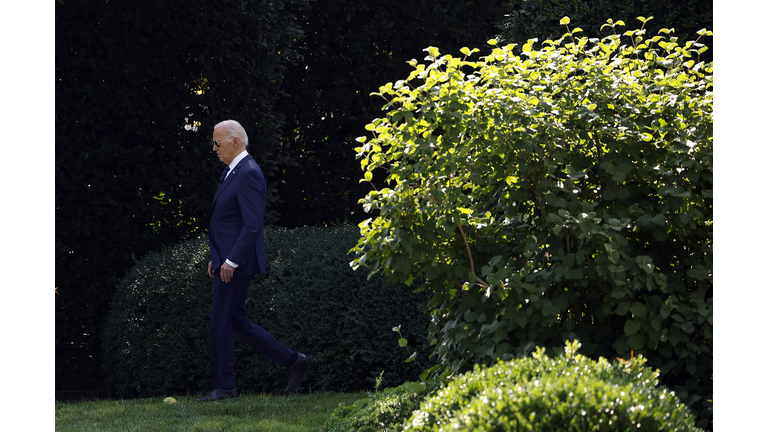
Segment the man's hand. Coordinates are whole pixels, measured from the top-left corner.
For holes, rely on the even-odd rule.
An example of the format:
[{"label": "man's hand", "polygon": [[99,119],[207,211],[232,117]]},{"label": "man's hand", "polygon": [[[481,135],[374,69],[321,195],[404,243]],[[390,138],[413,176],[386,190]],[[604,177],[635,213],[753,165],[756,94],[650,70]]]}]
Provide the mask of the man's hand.
[{"label": "man's hand", "polygon": [[210,278],[214,278],[214,269],[213,271],[212,261],[209,261],[208,266],[208,274]]},{"label": "man's hand", "polygon": [[228,283],[232,278],[235,268],[225,262],[225,263],[222,264],[220,271],[220,276],[223,282]]}]

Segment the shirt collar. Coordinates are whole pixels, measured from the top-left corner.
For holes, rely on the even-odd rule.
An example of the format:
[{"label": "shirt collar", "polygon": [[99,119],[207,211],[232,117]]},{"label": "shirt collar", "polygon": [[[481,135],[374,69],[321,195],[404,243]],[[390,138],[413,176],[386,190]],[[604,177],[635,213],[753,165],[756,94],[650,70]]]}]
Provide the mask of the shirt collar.
[{"label": "shirt collar", "polygon": [[241,153],[237,155],[229,165],[230,170],[233,170],[241,160],[245,158],[248,154],[247,150],[244,149]]}]

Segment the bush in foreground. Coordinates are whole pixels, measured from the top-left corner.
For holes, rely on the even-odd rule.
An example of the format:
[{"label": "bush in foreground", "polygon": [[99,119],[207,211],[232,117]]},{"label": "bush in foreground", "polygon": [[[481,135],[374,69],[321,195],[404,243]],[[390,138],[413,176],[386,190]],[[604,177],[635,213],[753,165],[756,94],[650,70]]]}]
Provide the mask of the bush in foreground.
[{"label": "bush in foreground", "polygon": [[[346,392],[372,389],[375,379],[384,370],[384,386],[394,386],[417,378],[421,370],[414,366],[402,367],[407,354],[399,347],[391,328],[400,325],[409,340],[411,349],[424,353],[429,351],[426,342],[428,317],[418,312],[417,305],[424,300],[402,284],[382,287],[380,278],[367,279],[365,274],[349,269],[347,252],[357,241],[357,230],[348,226],[326,228],[303,228],[291,230],[272,227],[265,228],[268,275],[257,277],[251,284],[246,305],[250,318],[290,348],[313,355],[316,361],[305,382],[305,390]],[[206,238],[202,237],[145,257],[136,264],[116,291],[105,326],[104,341],[104,364],[110,396],[123,398],[198,393],[209,390],[211,383],[209,320],[212,284],[206,273],[209,254]],[[251,392],[282,392],[287,382],[284,370],[236,339],[236,368],[239,388]]]},{"label": "bush in foreground", "polygon": [[595,361],[575,352],[582,345],[575,341],[566,345],[565,353],[556,358],[549,358],[541,347],[530,357],[499,363],[491,367],[475,366],[474,370],[460,376],[425,400],[404,426],[404,431],[430,431],[453,430],[494,431],[695,431],[694,419],[685,405],[665,387],[657,387],[659,372],[643,366],[646,360],[642,357],[611,363],[603,358]]}]

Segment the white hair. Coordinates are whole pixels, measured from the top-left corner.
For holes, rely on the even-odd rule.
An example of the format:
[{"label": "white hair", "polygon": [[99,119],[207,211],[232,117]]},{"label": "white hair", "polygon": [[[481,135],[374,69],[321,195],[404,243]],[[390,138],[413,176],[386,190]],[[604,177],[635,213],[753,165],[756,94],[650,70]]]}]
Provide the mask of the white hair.
[{"label": "white hair", "polygon": [[224,127],[230,136],[237,137],[240,142],[244,143],[244,146],[247,148],[249,144],[248,141],[248,137],[244,129],[240,124],[240,123],[234,120],[226,120],[221,122],[220,122],[214,126],[214,130],[220,127]]}]

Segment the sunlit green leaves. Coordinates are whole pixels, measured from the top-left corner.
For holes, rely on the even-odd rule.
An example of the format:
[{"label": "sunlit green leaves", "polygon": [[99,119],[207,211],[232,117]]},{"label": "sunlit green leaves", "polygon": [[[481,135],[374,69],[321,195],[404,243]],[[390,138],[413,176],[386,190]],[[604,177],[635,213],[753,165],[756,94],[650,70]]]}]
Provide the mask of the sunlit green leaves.
[{"label": "sunlit green leaves", "polygon": [[[355,151],[371,163],[362,164],[364,181],[368,174],[385,175],[390,191],[372,191],[360,202],[374,217],[361,227],[361,239],[353,251],[375,271],[383,271],[394,281],[426,280],[423,289],[431,296],[426,308],[434,313],[431,331],[438,355],[448,368],[527,355],[526,346],[554,344],[570,334],[586,341],[590,353],[613,357],[654,350],[651,360],[659,367],[670,364],[665,373],[695,370],[695,380],[704,380],[705,367],[681,369],[711,347],[711,309],[705,295],[692,306],[690,293],[711,293],[713,97],[710,88],[712,63],[699,66],[670,30],[664,30],[663,39],[649,40],[644,28],[595,40],[573,34],[540,45],[536,39],[526,40],[518,57],[509,46],[494,48],[491,54],[474,63],[430,49],[426,64],[415,64],[407,84],[393,85],[384,116],[371,122],[372,139]],[[674,344],[690,342],[698,336],[704,339],[693,349],[676,352]],[[608,21],[611,27],[624,26],[622,21]]]}]

